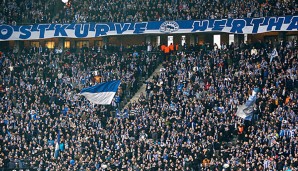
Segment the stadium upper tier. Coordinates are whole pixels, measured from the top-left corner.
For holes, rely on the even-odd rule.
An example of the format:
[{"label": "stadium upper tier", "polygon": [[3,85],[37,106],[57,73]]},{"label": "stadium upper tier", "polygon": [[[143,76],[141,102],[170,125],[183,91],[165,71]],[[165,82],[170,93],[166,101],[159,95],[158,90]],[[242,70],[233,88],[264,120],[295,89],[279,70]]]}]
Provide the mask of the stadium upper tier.
[{"label": "stadium upper tier", "polygon": [[176,0],[133,0],[129,1],[119,0],[92,0],[88,1],[72,0],[65,4],[59,0],[32,0],[18,1],[14,0],[10,1],[6,0],[2,0],[0,11],[0,24],[22,24],[45,23],[68,23],[101,22],[134,22],[149,21],[172,20],[210,19],[235,18],[265,17],[272,16],[277,16],[294,15],[298,14],[298,4],[293,0],[266,0],[249,0],[245,1],[233,0],[192,0],[188,1]]}]

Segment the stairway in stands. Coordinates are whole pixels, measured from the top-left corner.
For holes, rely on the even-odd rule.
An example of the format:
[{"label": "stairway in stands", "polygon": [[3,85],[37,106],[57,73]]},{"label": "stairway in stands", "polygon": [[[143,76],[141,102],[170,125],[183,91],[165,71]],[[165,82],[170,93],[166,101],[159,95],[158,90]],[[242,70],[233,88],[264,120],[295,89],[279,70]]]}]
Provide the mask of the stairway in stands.
[{"label": "stairway in stands", "polygon": [[150,80],[152,80],[153,76],[155,75],[159,75],[160,73],[160,69],[162,68],[162,64],[161,64],[158,66],[157,67],[151,75],[143,84],[140,88],[135,94],[127,103],[123,109],[126,109],[129,103],[131,103],[135,101],[138,101],[139,96],[140,98],[141,93],[146,94],[145,92],[146,90],[146,83],[144,83]]}]

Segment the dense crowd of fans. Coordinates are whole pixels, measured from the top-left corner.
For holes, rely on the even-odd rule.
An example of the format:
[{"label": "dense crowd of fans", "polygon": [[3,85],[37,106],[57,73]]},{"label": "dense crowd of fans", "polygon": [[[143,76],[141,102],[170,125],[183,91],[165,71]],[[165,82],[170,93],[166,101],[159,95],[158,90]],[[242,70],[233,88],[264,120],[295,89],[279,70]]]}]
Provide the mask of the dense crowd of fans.
[{"label": "dense crowd of fans", "polygon": [[[91,132],[99,134],[102,130],[101,121],[104,125],[111,115],[111,109],[114,107],[119,107],[123,99],[130,98],[140,87],[139,83],[143,77],[148,77],[148,74],[152,73],[158,64],[159,60],[158,56],[154,54],[144,54],[142,50],[143,46],[133,46],[129,48],[123,49],[117,53],[110,53],[114,48],[107,46],[101,49],[97,47],[87,48],[85,45],[78,53],[74,48],[63,52],[59,48],[55,49],[49,49],[41,47],[34,47],[20,51],[13,50],[11,53],[1,54],[0,61],[1,74],[0,81],[0,111],[1,123],[0,140],[1,147],[0,168],[52,168],[56,167],[57,171],[64,167],[64,161],[69,161],[62,156],[62,152],[58,158],[53,158],[51,150],[55,148],[58,134],[57,130],[61,131],[61,142],[60,147],[68,151],[70,149],[78,149],[77,143],[84,143],[78,139],[89,137]],[[111,106],[104,106],[98,107],[91,104],[83,98],[77,95],[82,88],[88,87],[97,83],[103,82],[121,79],[121,86]],[[73,151],[72,155],[77,157],[82,154],[86,150],[84,146],[78,151]],[[53,159],[63,162],[56,166]],[[69,141],[73,135],[79,135],[71,141]],[[83,157],[84,162],[90,159]]]},{"label": "dense crowd of fans", "polygon": [[[146,90],[137,101],[130,103],[122,112],[112,113],[118,106],[118,97],[130,97],[137,89],[138,80],[154,69],[160,55],[147,55],[139,49],[133,49],[129,54],[98,52],[97,48],[82,48],[80,52],[65,51],[59,54],[44,48],[41,54],[33,49],[23,51],[18,54],[11,53],[3,54],[0,61],[1,72],[0,109],[1,124],[0,135],[0,168],[31,168],[45,170],[145,170],[220,170],[224,168],[228,170],[298,170],[297,108],[298,88],[297,43],[291,41],[271,42],[251,44],[242,43],[238,46],[226,45],[179,46],[169,53],[165,53],[160,74],[154,75],[152,80],[145,82]],[[111,106],[99,106],[91,104],[84,98],[76,95],[81,89],[99,82],[103,82],[115,79],[121,79],[121,86]],[[235,115],[238,106],[245,103],[254,88],[260,88],[253,110],[251,121],[245,121]]]},{"label": "dense crowd of fans", "polygon": [[151,21],[174,20],[208,19],[235,18],[278,16],[293,15],[298,15],[298,7],[296,2],[292,0],[280,1],[282,0],[249,0],[245,1],[233,0],[194,0],[190,1],[176,0],[166,0],[142,1],[138,0],[128,1],[118,1],[114,0],[110,1],[92,0],[88,1],[72,0],[65,4],[57,0],[49,0],[51,1],[40,0],[10,1],[6,0],[2,0],[0,11],[0,23],[8,24],[35,23],[58,23],[109,22],[130,22]]},{"label": "dense crowd of fans", "polygon": [[[155,76],[152,81],[147,83],[146,94],[142,94],[137,101],[129,105],[130,116],[133,116],[132,124],[127,125],[127,121],[123,120],[118,125],[132,131],[128,133],[128,138],[132,136],[137,140],[135,150],[135,164],[132,160],[132,165],[137,168],[169,170],[221,170],[226,167],[230,170],[297,170],[298,166],[297,121],[297,100],[298,96],[297,92],[298,82],[297,57],[298,53],[297,42],[269,42],[265,43],[259,42],[255,44],[241,43],[238,50],[234,51],[235,47],[223,45],[220,50],[217,45],[213,47],[203,46],[201,51],[197,53],[186,53],[180,52],[176,55],[169,55],[169,61],[163,63],[163,67],[160,74]],[[251,122],[243,122],[235,114],[238,106],[246,102],[255,87],[260,89],[253,110]]]}]

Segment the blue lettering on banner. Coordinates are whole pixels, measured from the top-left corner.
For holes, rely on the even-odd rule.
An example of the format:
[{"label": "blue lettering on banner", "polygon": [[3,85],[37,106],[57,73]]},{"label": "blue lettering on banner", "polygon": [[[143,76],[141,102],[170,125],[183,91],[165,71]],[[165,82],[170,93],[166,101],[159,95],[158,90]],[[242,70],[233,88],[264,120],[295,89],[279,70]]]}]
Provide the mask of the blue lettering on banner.
[{"label": "blue lettering on banner", "polygon": [[95,31],[96,29],[95,37],[97,37],[107,35],[107,33],[110,29],[110,27],[108,25],[104,24],[98,24],[97,26],[96,24],[96,28]]},{"label": "blue lettering on banner", "polygon": [[29,26],[23,26],[20,28],[21,36],[20,34],[20,39],[26,39],[30,38],[31,34],[30,28],[31,30],[32,26],[28,25]]},{"label": "blue lettering on banner", "polygon": [[13,33],[14,32],[12,27],[7,25],[0,25],[0,38],[4,40],[6,40],[10,38]]},{"label": "blue lettering on banner", "polygon": [[243,28],[245,27],[246,23],[246,21],[244,20],[239,19],[235,19],[234,21],[233,19],[232,26],[232,27],[230,32],[235,33],[243,33]]},{"label": "blue lettering on banner", "polygon": [[[89,24],[83,24],[85,25],[80,24],[78,25],[76,25],[75,28],[75,36],[78,38],[84,38],[88,36],[89,26]],[[81,28],[83,25],[83,33],[81,33]]]},{"label": "blue lettering on banner", "polygon": [[40,38],[44,38],[45,32],[46,30],[49,26],[49,24],[41,24],[37,26],[39,27],[38,28],[40,32],[39,37]]},{"label": "blue lettering on banner", "polygon": [[193,28],[192,32],[201,31],[205,31],[207,29],[209,22],[210,21],[207,20],[203,21],[197,21],[196,23],[196,20],[193,24]]},{"label": "blue lettering on banner", "polygon": [[67,35],[66,30],[65,30],[68,25],[64,25],[58,24],[55,26],[55,31],[54,36],[56,37],[60,36],[60,33],[62,37],[67,37]]},{"label": "blue lettering on banner", "polygon": [[288,27],[287,30],[292,30],[290,31],[296,30],[297,32],[298,28],[298,17],[293,17],[291,20],[291,22]]},{"label": "blue lettering on banner", "polygon": [[174,32],[179,33],[184,33],[203,32],[214,31],[238,34],[253,34],[274,31],[298,31],[298,16],[285,16],[281,17],[246,18],[242,19],[216,19],[204,20],[170,21],[157,21],[149,22],[127,23],[95,23],[77,24],[73,23],[69,24],[45,24],[23,25],[18,26],[0,25],[0,41],[15,40],[27,40],[59,37],[80,38],[88,38],[113,35],[151,34],[165,34]]},{"label": "blue lettering on banner", "polygon": [[124,24],[122,27],[120,23],[116,23],[114,24],[117,32],[117,34],[123,34],[123,32],[127,31],[131,24],[132,23],[124,23]]},{"label": "blue lettering on banner", "polygon": [[276,18],[270,18],[268,22],[268,24],[267,31],[271,31],[273,26],[275,26],[275,30],[280,30],[282,26],[282,25],[284,22],[284,18],[280,17],[282,18],[277,18],[277,20],[276,22]]},{"label": "blue lettering on banner", "polygon": [[136,23],[134,26],[134,32],[132,33],[139,34],[144,33],[145,29],[146,31],[147,23]]},{"label": "blue lettering on banner", "polygon": [[222,31],[225,26],[225,25],[227,21],[225,20],[215,20],[214,23],[214,25],[212,29],[214,31]]},{"label": "blue lettering on banner", "polygon": [[264,22],[264,18],[255,18],[253,19],[252,19],[251,23],[253,26],[252,34],[253,33],[257,33],[260,25],[261,24]]}]

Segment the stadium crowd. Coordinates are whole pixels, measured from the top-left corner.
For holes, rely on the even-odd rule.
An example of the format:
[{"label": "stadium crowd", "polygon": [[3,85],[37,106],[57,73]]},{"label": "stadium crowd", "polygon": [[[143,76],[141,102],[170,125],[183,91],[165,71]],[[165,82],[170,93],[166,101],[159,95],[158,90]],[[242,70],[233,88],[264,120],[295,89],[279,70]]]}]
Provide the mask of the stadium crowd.
[{"label": "stadium crowd", "polygon": [[[19,52],[14,49],[8,53],[1,54],[0,61],[1,74],[0,81],[0,108],[1,126],[0,137],[1,150],[0,168],[47,168],[54,168],[52,158],[53,158],[51,150],[55,148],[58,134],[57,130],[61,131],[61,142],[60,147],[64,149],[77,148],[78,144],[82,138],[86,140],[88,134],[94,131],[98,133],[101,132],[101,122],[105,123],[110,116],[112,107],[120,107],[120,103],[134,95],[140,86],[139,82],[142,77],[148,77],[148,74],[152,73],[159,62],[158,56],[154,54],[146,54],[142,53],[144,46],[134,46],[124,49],[118,50],[119,53],[110,53],[110,51],[116,52],[115,48],[108,46],[101,49],[97,47],[88,48],[84,46],[77,53],[75,49],[67,50],[63,52],[60,48],[53,49],[49,49],[41,47],[33,47],[29,49],[25,49]],[[115,79],[121,79],[121,86],[111,106],[102,106],[98,108],[82,98],[78,94],[82,88],[98,83]],[[83,153],[83,145],[81,151],[77,151],[73,153],[73,157]],[[67,141],[74,135],[81,135],[71,141]],[[68,160],[62,156],[56,159],[57,161]],[[58,165],[56,169],[65,167],[63,162]]]},{"label": "stadium crowd", "polygon": [[[233,46],[222,45],[220,50],[217,44],[213,47],[203,46],[201,51],[188,53],[180,52],[176,55],[169,55],[169,60],[163,63],[163,67],[160,74],[155,76],[147,85],[146,94],[141,95],[138,100],[130,105],[129,109],[133,124],[127,125],[129,130],[135,130],[132,134],[137,140],[135,151],[136,165],[141,168],[157,170],[221,170],[225,168],[229,170],[297,170],[298,166],[297,121],[297,89],[298,85],[297,74],[297,42],[269,42],[265,43],[259,42],[255,44],[242,43],[235,52]],[[246,102],[254,88],[260,88],[262,92],[258,93],[251,120],[243,123],[239,117],[235,116],[238,106]],[[124,120],[118,125],[121,127],[128,123]]]},{"label": "stadium crowd", "polygon": [[292,0],[287,0],[283,1],[279,0],[249,0],[245,1],[231,0],[225,1],[227,0],[193,0],[189,1],[179,0],[166,0],[142,1],[138,0],[128,1],[119,1],[115,0],[109,1],[92,0],[88,1],[72,0],[65,4],[60,1],[52,0],[48,1],[42,0],[29,0],[21,1],[11,0],[13,1],[2,0],[0,11],[0,24],[14,24],[53,23],[73,23],[96,22],[132,22],[151,21],[174,20],[208,19],[263,17],[273,16],[298,15],[298,5]]},{"label": "stadium crowd", "polygon": [[[226,45],[179,46],[169,53],[165,53],[160,74],[154,75],[152,80],[146,83],[146,92],[140,96],[138,100],[129,104],[123,112],[113,113],[118,107],[117,97],[131,97],[137,89],[137,83],[148,71],[152,72],[160,55],[146,55],[141,48],[130,49],[130,53],[105,53],[94,48],[83,47],[80,52],[43,50],[41,54],[34,48],[20,52],[20,54],[8,53],[2,55],[0,62],[1,71],[0,122],[0,168],[10,169],[17,168],[30,168],[44,170],[166,170],[240,170],[294,170],[298,169],[297,90],[298,85],[297,76],[298,72],[297,59],[298,52],[297,43],[290,41],[270,42],[242,43],[238,46]],[[99,106],[90,104],[85,98],[76,95],[84,87],[114,79],[122,79],[121,86],[111,106]],[[257,95],[251,120],[247,122],[235,115],[238,105],[245,103],[252,91],[256,87],[262,90]]]}]

